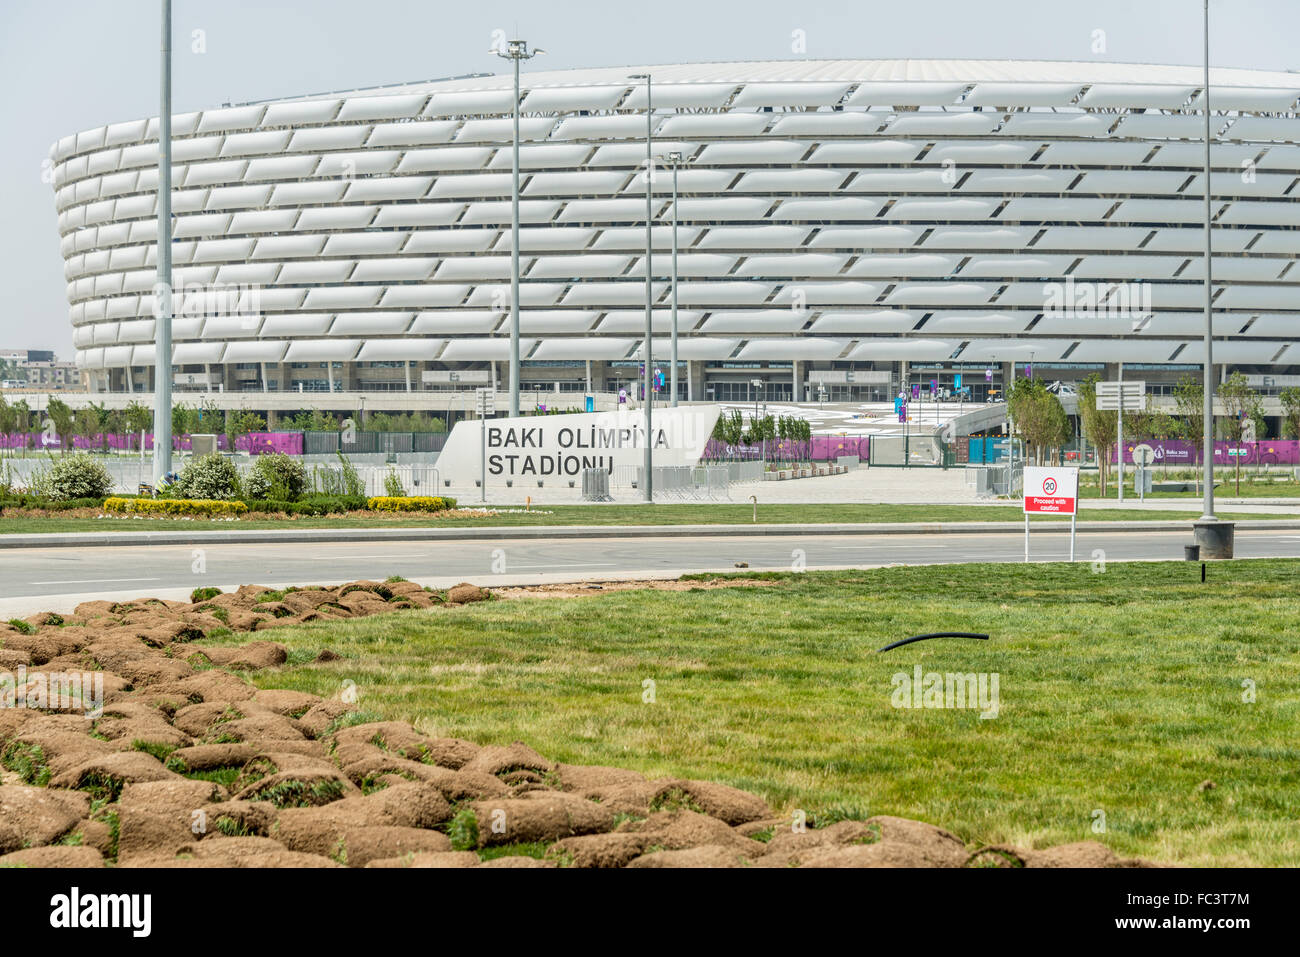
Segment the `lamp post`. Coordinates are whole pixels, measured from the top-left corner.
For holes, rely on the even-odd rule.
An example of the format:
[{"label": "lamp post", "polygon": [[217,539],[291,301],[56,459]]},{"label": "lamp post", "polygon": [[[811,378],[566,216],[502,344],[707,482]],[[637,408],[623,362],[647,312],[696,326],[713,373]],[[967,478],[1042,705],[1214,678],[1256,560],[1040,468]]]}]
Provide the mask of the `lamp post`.
[{"label": "lamp post", "polygon": [[671,335],[670,339],[671,359],[671,382],[670,387],[671,407],[677,407],[679,403],[678,396],[678,203],[678,170],[685,160],[681,151],[671,151],[662,157],[672,171],[672,257],[671,280]]},{"label": "lamp post", "polygon": [[1203,95],[1204,129],[1204,244],[1205,270],[1204,292],[1205,306],[1205,359],[1203,369],[1203,482],[1204,492],[1202,521],[1214,521],[1214,444],[1213,400],[1214,390],[1212,365],[1213,345],[1212,310],[1211,167],[1211,120],[1209,54],[1209,0],[1204,0],[1203,34],[1204,48],[1204,86]]},{"label": "lamp post", "polygon": [[646,81],[646,239],[645,262],[646,283],[645,292],[644,352],[643,382],[644,396],[644,499],[648,504],[653,502],[652,451],[653,443],[652,420],[653,393],[652,346],[652,316],[653,294],[652,280],[653,174],[652,79],[650,73],[630,75],[628,79]]},{"label": "lamp post", "polygon": [[488,51],[511,61],[513,65],[513,84],[512,225],[509,381],[510,400],[509,416],[519,417],[520,362],[519,277],[520,272],[519,257],[519,208],[520,80],[520,61],[545,53],[540,48],[529,51],[526,40],[511,39],[507,42],[504,49],[496,47]]},{"label": "lamp post", "polygon": [[171,49],[172,15],[171,0],[162,0],[162,15],[159,137],[157,255],[157,275],[154,290],[155,332],[154,435],[153,475],[155,487],[160,487],[171,470],[172,452],[171,394],[172,380],[172,321],[173,301],[172,278],[171,169],[172,152],[171,133]]}]

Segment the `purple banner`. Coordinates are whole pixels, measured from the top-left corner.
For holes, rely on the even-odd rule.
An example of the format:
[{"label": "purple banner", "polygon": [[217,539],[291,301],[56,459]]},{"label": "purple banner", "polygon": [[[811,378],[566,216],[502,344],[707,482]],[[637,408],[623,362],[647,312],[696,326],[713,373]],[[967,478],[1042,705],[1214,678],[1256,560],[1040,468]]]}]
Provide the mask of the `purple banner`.
[{"label": "purple banner", "polygon": [[[1243,465],[1300,465],[1300,440],[1262,440],[1257,442],[1230,443],[1222,440],[1215,443],[1214,459],[1215,465],[1230,465],[1239,461]],[[1188,467],[1200,464],[1202,460],[1200,443],[1193,443],[1182,440],[1125,441],[1124,462],[1133,464],[1132,450],[1138,444],[1149,444],[1155,452],[1155,465],[1161,467]],[[1113,465],[1116,461],[1116,453],[1112,450],[1110,460]]]},{"label": "purple banner", "polygon": [[[291,455],[303,455],[303,437],[301,432],[255,432],[238,437],[236,441],[236,450],[253,454],[280,453]],[[140,451],[140,437],[138,433],[129,435],[109,434],[90,437],[72,436],[69,448],[77,450]],[[60,451],[65,446],[60,438],[49,439],[41,432],[0,434],[0,448]],[[191,447],[190,436],[173,436],[173,449],[189,451]],[[145,451],[151,451],[153,447],[153,434],[145,433]],[[222,433],[218,438],[218,448],[224,451],[228,445],[226,436]]]},{"label": "purple banner", "polygon": [[[870,437],[815,436],[810,441],[780,440],[766,444],[766,453],[769,460],[787,460],[832,461],[839,456],[858,456],[865,462],[868,458]],[[764,452],[763,444],[731,446],[716,439],[709,439],[703,454],[703,461],[730,460],[759,460]]]}]

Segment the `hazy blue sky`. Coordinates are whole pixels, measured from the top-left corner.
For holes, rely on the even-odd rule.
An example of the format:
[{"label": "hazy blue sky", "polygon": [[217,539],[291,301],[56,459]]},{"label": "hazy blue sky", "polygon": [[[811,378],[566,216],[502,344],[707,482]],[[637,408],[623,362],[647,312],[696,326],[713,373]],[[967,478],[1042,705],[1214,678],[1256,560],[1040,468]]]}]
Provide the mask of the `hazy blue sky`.
[{"label": "hazy blue sky", "polygon": [[[505,64],[487,52],[494,29],[515,33],[548,50],[537,69],[690,61],[791,58],[791,31],[807,32],[807,58],[1035,58],[1167,63],[1199,63],[1201,0],[797,0],[656,0],[650,3],[538,0],[526,2],[415,0],[174,0],[174,109],[179,112],[242,101],[497,70]],[[41,164],[51,143],[72,132],[158,112],[159,0],[0,0],[0,125],[4,138],[0,164],[4,217],[0,237],[0,347],[51,348],[70,359],[71,335],[51,187],[41,182]],[[1300,69],[1300,3],[1295,0],[1212,0],[1215,65],[1278,69]],[[1106,31],[1107,53],[1091,52],[1093,30]],[[206,53],[190,52],[192,31],[205,31]]]}]

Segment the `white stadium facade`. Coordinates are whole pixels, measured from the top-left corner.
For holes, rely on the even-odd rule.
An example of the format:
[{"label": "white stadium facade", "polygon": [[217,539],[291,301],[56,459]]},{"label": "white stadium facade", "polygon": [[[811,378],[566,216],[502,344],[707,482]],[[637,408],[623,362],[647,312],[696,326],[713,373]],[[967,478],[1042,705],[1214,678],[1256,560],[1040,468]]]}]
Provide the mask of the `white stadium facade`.
[{"label": "white stadium facade", "polygon": [[[1157,393],[1204,361],[1203,100],[1200,68],[1077,62],[870,60],[690,64],[524,73],[521,100],[521,378],[524,390],[567,393],[631,391],[644,347],[646,86],[632,75],[652,74],[654,155],[680,152],[678,230],[680,392],[682,399],[744,401],[760,379],[767,399],[881,400],[912,381],[952,386],[961,374],[978,400],[1029,362],[1040,376],[1071,380],[1123,364]],[[177,390],[380,393],[445,391],[506,382],[509,353],[512,77],[484,75],[213,108],[173,118],[174,376]],[[1261,377],[1300,372],[1300,74],[1216,68],[1212,77],[1214,362]],[[158,120],[141,118],[66,136],[50,150],[77,359],[97,393],[153,391]],[[654,364],[667,369],[671,315],[672,173],[658,166],[653,179]]]}]

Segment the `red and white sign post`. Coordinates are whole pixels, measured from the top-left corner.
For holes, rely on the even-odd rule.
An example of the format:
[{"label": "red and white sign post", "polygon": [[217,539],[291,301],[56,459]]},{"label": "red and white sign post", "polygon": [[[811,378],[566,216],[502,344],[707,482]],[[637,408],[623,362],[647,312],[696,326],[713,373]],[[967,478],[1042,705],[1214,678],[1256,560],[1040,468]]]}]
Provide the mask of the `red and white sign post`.
[{"label": "red and white sign post", "polygon": [[1078,500],[1078,467],[1037,467],[1025,466],[1023,475],[1023,509],[1025,516],[1025,562],[1029,561],[1030,514],[1069,515],[1071,519],[1070,540],[1070,562],[1075,561],[1075,546]]}]

